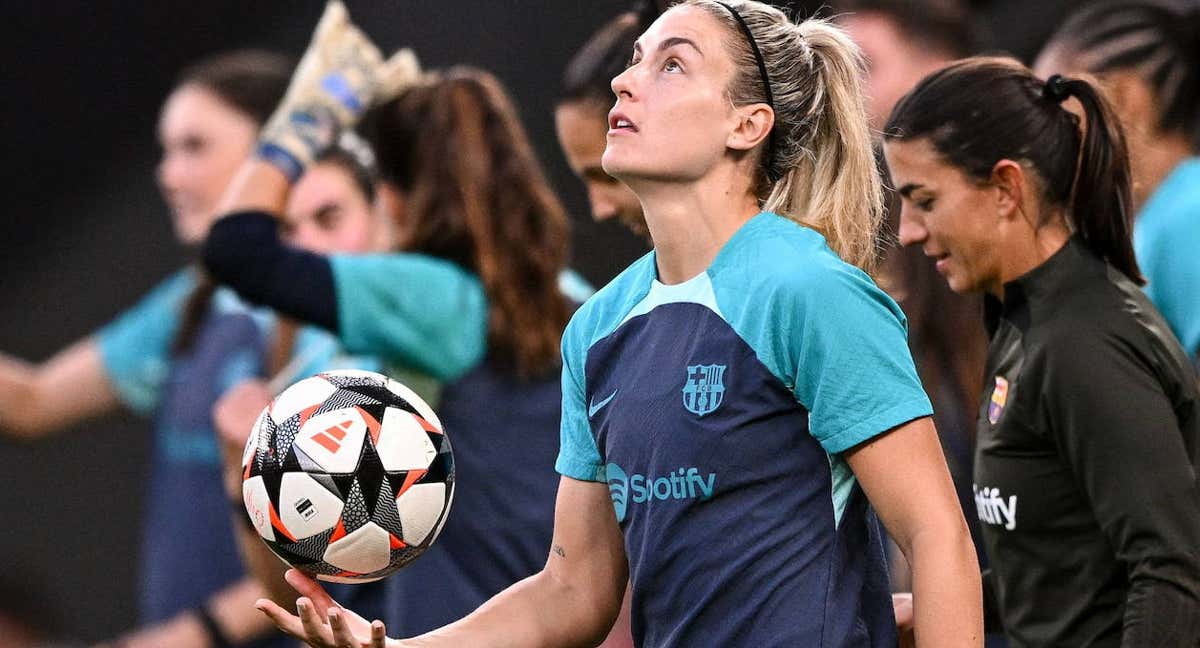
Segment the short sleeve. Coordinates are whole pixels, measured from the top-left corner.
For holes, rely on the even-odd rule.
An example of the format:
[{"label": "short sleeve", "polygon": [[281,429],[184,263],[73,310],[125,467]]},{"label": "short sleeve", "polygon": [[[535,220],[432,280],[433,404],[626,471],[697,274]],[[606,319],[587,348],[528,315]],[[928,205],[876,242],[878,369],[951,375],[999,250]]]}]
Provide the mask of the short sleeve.
[{"label": "short sleeve", "polygon": [[782,316],[793,325],[780,328],[790,335],[787,346],[794,364],[794,394],[808,410],[810,431],[829,454],[839,453],[909,421],[932,414],[932,406],[921,385],[907,343],[907,326],[901,309],[870,278],[852,266],[836,266],[801,277],[790,300],[793,311]]},{"label": "short sleeve", "polygon": [[138,414],[145,414],[157,407],[163,386],[169,371],[171,346],[180,324],[184,303],[195,284],[195,275],[189,270],[181,270],[163,281],[131,308],[120,315],[100,330],[97,339],[104,368],[121,401]]},{"label": "short sleeve", "polygon": [[559,455],[556,462],[556,470],[564,476],[582,481],[606,482],[606,470],[591,430],[587,414],[586,394],[583,370],[586,362],[587,343],[579,337],[578,313],[564,333],[562,347],[563,366],[562,373],[562,405]]},{"label": "short sleeve", "polygon": [[476,277],[448,261],[413,254],[339,255],[330,258],[337,299],[339,329],[343,345],[350,353],[375,354],[401,366],[418,370],[444,381],[454,380],[479,363],[484,358],[487,336],[487,303],[482,285]]}]

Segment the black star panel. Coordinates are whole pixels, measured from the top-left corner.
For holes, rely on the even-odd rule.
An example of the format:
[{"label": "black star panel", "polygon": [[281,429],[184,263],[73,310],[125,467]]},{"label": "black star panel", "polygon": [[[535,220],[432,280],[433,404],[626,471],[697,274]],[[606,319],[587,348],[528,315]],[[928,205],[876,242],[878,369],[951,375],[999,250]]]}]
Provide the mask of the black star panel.
[{"label": "black star panel", "polygon": [[402,527],[394,497],[394,490],[389,478],[385,475],[376,494],[376,504],[370,519],[379,526],[398,538],[403,538]]},{"label": "black star panel", "polygon": [[[272,549],[278,553],[285,552],[290,556],[301,559],[307,563],[321,562],[334,529],[329,529],[319,534],[293,542],[284,540],[270,543]],[[280,556],[288,560],[288,556]]]},{"label": "black star panel", "polygon": [[366,524],[370,518],[363,493],[359,482],[355,479],[345,500],[345,506],[341,515],[346,533],[351,533]]},{"label": "black star panel", "polygon": [[361,490],[365,495],[365,500],[368,516],[373,516],[377,505],[378,498],[376,494],[380,492],[380,487],[385,477],[385,471],[372,442],[368,437],[364,442],[357,472],[356,471]]}]

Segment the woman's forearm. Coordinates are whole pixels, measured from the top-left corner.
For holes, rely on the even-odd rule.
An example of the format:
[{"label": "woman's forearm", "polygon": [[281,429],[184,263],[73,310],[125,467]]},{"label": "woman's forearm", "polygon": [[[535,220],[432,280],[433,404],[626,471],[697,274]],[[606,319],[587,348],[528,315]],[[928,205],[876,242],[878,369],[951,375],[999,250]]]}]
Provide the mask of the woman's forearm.
[{"label": "woman's forearm", "polygon": [[41,364],[32,364],[0,353],[0,430],[10,436],[28,439],[45,437],[69,425],[117,409],[119,402],[115,390],[105,372],[99,348],[92,337],[75,343]]},{"label": "woman's forearm", "polygon": [[390,643],[397,648],[446,648],[464,646],[490,647],[513,646],[550,648],[597,645],[605,637],[613,622],[620,605],[620,599],[613,605],[603,605],[593,600],[594,594],[572,587],[556,577],[548,570],[544,570],[509,587],[462,620],[416,638]]},{"label": "woman's forearm", "polygon": [[981,578],[975,552],[967,527],[960,517],[957,523],[949,522],[941,528],[931,526],[923,529],[911,538],[906,554],[912,566],[913,580],[913,598],[916,640],[919,647],[936,647],[981,646],[983,641],[982,596]]}]

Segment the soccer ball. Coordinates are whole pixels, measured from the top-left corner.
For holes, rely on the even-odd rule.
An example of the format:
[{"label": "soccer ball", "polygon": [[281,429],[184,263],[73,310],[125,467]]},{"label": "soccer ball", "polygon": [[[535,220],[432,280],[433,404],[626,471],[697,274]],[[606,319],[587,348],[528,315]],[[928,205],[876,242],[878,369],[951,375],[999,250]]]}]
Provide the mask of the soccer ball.
[{"label": "soccer ball", "polygon": [[454,489],[454,465],[450,444],[434,411],[418,396],[403,385],[380,374],[364,371],[331,371],[304,379],[285,390],[261,413],[248,440],[242,459],[244,506],[255,529],[272,551],[289,564],[322,580],[337,582],[367,582],[386,577],[418,557],[437,537],[449,511]]}]

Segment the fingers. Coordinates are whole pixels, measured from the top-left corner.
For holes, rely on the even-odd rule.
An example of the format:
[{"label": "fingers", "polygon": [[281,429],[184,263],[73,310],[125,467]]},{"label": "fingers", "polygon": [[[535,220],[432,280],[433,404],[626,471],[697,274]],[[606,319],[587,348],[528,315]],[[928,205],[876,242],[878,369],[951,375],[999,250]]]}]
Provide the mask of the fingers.
[{"label": "fingers", "polygon": [[297,608],[304,633],[303,638],[310,643],[319,640],[325,645],[334,645],[333,633],[330,627],[326,625],[322,617],[317,614],[311,601],[307,597],[302,597],[297,600]]},{"label": "fingers", "polygon": [[300,595],[309,599],[318,614],[322,617],[326,615],[330,607],[340,607],[329,595],[318,582],[301,571],[294,569],[289,569],[285,574],[285,579]]},{"label": "fingers", "polygon": [[382,621],[376,620],[371,625],[371,635],[370,648],[386,648],[386,630]]},{"label": "fingers", "polygon": [[314,32],[313,41],[322,41],[331,33],[338,30],[344,25],[349,22],[348,12],[344,4],[339,0],[331,0],[325,4],[326,6]]},{"label": "fingers", "polygon": [[421,76],[420,65],[414,52],[408,48],[403,48],[395,53],[383,63],[379,75],[379,90],[377,94],[377,100],[382,101],[393,98],[406,88],[419,81]]},{"label": "fingers", "polygon": [[262,612],[282,631],[298,639],[305,640],[305,632],[301,620],[266,598],[255,601],[255,608]]},{"label": "fingers", "polygon": [[327,615],[335,644],[340,648],[358,648],[362,645],[359,640],[353,633],[346,622],[341,610],[336,607],[329,608],[328,615]]}]

